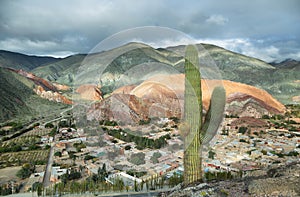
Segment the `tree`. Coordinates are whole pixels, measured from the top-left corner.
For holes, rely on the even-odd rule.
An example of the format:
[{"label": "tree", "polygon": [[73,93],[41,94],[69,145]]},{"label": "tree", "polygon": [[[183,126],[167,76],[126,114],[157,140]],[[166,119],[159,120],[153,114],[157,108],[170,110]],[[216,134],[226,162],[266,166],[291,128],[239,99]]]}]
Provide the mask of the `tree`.
[{"label": "tree", "polygon": [[239,127],[238,132],[239,133],[245,134],[248,129],[247,127]]},{"label": "tree", "polygon": [[210,150],[208,153],[208,155],[209,153],[208,158],[213,159],[214,159],[214,157],[216,153]]},{"label": "tree", "polygon": [[151,158],[150,159],[154,164],[159,162],[158,159],[159,158],[163,155],[159,152],[154,152]]},{"label": "tree", "polygon": [[106,165],[104,162],[101,169],[99,166],[98,171],[98,178],[100,182],[105,181],[105,177],[106,179],[108,177],[108,173],[106,169]]},{"label": "tree", "polygon": [[124,149],[126,150],[130,150],[131,148],[131,146],[130,145],[126,145]]},{"label": "tree", "polygon": [[140,165],[145,164],[145,153],[139,152],[141,153],[138,153],[132,154],[129,160],[129,162],[130,162],[136,165]]},{"label": "tree", "polygon": [[51,123],[47,123],[45,126],[45,128],[54,128],[54,125]]},{"label": "tree", "polygon": [[20,170],[16,173],[16,176],[22,179],[28,178],[31,174],[32,173],[35,171],[35,165],[27,163],[25,164],[24,164]]},{"label": "tree", "polygon": [[61,157],[62,155],[63,154],[59,151],[58,151],[54,153],[54,156]]}]

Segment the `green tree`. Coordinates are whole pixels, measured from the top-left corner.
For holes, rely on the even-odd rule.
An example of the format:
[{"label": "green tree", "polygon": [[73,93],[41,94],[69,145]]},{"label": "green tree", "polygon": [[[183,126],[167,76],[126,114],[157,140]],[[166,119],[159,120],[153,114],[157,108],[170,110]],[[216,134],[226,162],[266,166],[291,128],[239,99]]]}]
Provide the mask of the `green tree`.
[{"label": "green tree", "polygon": [[20,170],[16,173],[16,176],[22,179],[28,178],[35,170],[35,165],[27,163],[25,164],[24,164]]},{"label": "green tree", "polygon": [[58,151],[54,153],[54,156],[61,157],[62,155],[63,154],[59,151]]},{"label": "green tree", "polygon": [[139,152],[141,153],[136,153],[132,154],[129,160],[129,162],[130,162],[136,165],[140,165],[145,164],[145,153]]},{"label": "green tree", "polygon": [[106,169],[106,165],[104,162],[101,169],[99,166],[98,171],[98,177],[101,182],[106,180],[104,179],[108,177],[108,173]]},{"label": "green tree", "polygon": [[216,153],[210,150],[208,153],[208,158],[213,159],[214,159],[214,157]]}]

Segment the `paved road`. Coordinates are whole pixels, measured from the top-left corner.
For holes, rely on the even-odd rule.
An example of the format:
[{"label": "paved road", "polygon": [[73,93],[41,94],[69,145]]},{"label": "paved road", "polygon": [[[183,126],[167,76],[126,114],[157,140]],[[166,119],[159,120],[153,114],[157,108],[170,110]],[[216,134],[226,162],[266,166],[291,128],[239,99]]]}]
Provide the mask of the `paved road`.
[{"label": "paved road", "polygon": [[65,113],[73,109],[73,105],[71,108],[68,108],[64,110],[61,112],[60,113],[61,117],[56,118],[48,121],[43,124],[44,126],[49,123],[56,121],[57,121],[64,118],[64,113]]},{"label": "paved road", "polygon": [[54,148],[55,142],[52,142],[49,155],[48,161],[44,177],[43,182],[44,187],[46,187],[50,186],[51,182],[50,183],[51,170],[53,162],[54,152]]},{"label": "paved road", "polygon": [[[53,143],[52,141],[50,151],[48,158],[48,161],[44,177],[43,182],[44,187],[46,187],[50,186],[51,182],[50,183],[51,170],[53,162],[54,154],[55,139],[53,139]],[[73,109],[73,105],[72,107],[65,110],[60,113],[62,116],[62,117],[55,119],[52,120],[45,123],[44,125],[45,125],[50,122],[56,121],[60,119],[64,118],[63,114],[68,111],[72,110]]]}]

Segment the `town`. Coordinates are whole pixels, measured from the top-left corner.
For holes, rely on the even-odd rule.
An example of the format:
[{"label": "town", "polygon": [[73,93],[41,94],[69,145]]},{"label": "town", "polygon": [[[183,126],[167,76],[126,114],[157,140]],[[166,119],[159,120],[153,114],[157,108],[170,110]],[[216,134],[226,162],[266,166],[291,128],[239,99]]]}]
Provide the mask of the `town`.
[{"label": "town", "polygon": [[[57,121],[33,125],[20,135],[3,138],[1,144],[1,165],[0,174],[6,176],[1,176],[1,195],[25,191],[29,191],[47,194],[80,193],[90,192],[95,193],[103,193],[121,191],[132,191],[132,192],[167,189],[175,186],[181,182],[183,174],[184,140],[178,128],[180,123],[179,119],[175,117],[167,118],[153,118],[146,121],[142,121],[135,125],[118,125],[116,121],[104,120],[97,123],[89,124],[83,128],[76,128],[76,121],[70,115]],[[288,105],[285,115],[272,115],[268,114],[239,117],[235,115],[227,114],[218,132],[210,144],[203,148],[203,171],[206,181],[229,179],[263,173],[262,169],[277,165],[284,165],[299,160],[300,146],[300,130],[299,105]],[[10,124],[2,126],[0,130],[8,133],[19,125]],[[6,172],[9,167],[16,172]]]}]

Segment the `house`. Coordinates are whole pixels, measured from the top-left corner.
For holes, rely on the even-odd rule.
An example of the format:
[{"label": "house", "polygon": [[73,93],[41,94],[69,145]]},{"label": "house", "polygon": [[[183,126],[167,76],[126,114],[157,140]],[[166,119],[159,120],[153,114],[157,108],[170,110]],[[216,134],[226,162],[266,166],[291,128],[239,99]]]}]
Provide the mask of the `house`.
[{"label": "house", "polygon": [[42,171],[44,172],[35,173],[31,174],[25,186],[24,185],[25,191],[27,191],[31,188],[33,184],[37,182],[41,183],[43,182],[44,174],[46,172]]},{"label": "house", "polygon": [[112,184],[114,184],[114,180],[117,179],[121,179],[127,187],[128,186],[133,186],[135,182],[138,184],[139,184],[143,181],[141,179],[134,177],[124,172],[119,172],[114,174],[113,174],[108,177],[108,178]]},{"label": "house", "polygon": [[60,169],[60,166],[55,166],[54,168],[53,166],[51,170],[50,181],[55,183],[60,179],[58,178],[64,174],[66,174],[68,170],[66,169]]}]

